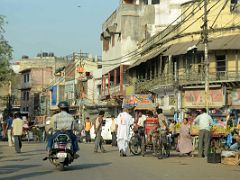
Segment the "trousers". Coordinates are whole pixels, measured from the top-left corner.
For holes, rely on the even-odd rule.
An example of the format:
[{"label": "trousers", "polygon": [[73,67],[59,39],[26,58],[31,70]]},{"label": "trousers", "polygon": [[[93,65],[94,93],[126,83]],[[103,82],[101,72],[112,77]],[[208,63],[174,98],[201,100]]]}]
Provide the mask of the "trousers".
[{"label": "trousers", "polygon": [[207,157],[210,143],[210,131],[203,129],[205,130],[200,130],[199,135],[199,146],[198,155],[199,157],[203,157],[203,154],[206,158]]}]

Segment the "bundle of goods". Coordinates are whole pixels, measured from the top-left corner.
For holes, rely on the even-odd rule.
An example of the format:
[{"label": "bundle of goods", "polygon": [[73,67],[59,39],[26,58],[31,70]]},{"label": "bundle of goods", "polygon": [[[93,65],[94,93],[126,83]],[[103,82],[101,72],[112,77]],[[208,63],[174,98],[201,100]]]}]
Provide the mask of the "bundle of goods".
[{"label": "bundle of goods", "polygon": [[199,134],[199,127],[195,125],[192,125],[190,129],[190,134],[194,136],[200,135]]},{"label": "bundle of goods", "polygon": [[222,151],[222,155],[221,153],[222,159],[222,163],[226,165],[240,165],[240,152],[230,151]]},{"label": "bundle of goods", "polygon": [[214,126],[211,128],[211,135],[214,136],[223,136],[227,134],[227,131],[224,127],[216,125],[212,125]]}]

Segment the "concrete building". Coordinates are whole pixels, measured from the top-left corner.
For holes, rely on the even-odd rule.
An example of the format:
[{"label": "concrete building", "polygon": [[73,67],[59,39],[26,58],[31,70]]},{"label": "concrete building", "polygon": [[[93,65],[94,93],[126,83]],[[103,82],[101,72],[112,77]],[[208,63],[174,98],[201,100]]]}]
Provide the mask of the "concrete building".
[{"label": "concrete building", "polygon": [[[156,101],[160,107],[167,111],[174,108],[175,111],[205,107],[205,96],[204,88],[205,84],[204,57],[204,46],[202,42],[202,18],[204,14],[203,2],[199,1],[191,1],[181,4],[182,12],[181,21],[170,31],[166,35],[166,31],[161,32],[148,40],[142,41],[142,48],[138,51],[141,56],[137,57],[137,61],[129,67],[129,73],[135,85],[135,89],[137,93],[150,92],[156,95]],[[232,1],[218,0],[213,0],[208,3],[209,44],[208,42],[209,62],[209,77],[210,89],[208,97],[209,105],[210,109],[229,108],[239,107],[240,101],[237,95],[239,94],[239,74],[240,48],[239,43],[240,26],[239,22],[240,16],[239,6]]]},{"label": "concrete building", "polygon": [[128,83],[132,80],[126,77],[126,73],[127,67],[135,62],[137,57],[141,56],[140,49],[149,48],[147,45],[143,45],[152,37],[155,37],[158,32],[163,30],[168,26],[172,27],[181,20],[176,18],[181,14],[180,4],[190,1],[188,0],[180,0],[176,1],[170,0],[121,0],[118,7],[107,20],[103,23],[101,36],[102,44],[103,71],[102,82],[102,95],[103,99],[107,99],[112,98],[120,100],[120,104],[123,96],[133,93],[131,84]]},{"label": "concrete building", "polygon": [[21,102],[21,110],[22,112],[26,112],[29,114],[30,118],[34,118],[35,116],[40,115],[40,94],[47,88],[51,81],[53,75],[52,73],[52,69],[53,68],[50,67],[46,68],[31,68],[20,71],[21,75]]}]

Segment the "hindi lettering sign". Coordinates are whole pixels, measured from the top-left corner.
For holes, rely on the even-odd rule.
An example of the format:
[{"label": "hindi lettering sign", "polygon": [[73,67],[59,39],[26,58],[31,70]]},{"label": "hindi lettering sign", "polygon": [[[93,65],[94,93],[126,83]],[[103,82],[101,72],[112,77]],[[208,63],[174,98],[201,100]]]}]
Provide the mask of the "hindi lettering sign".
[{"label": "hindi lettering sign", "polygon": [[[203,90],[193,90],[189,91],[185,91],[183,101],[184,107],[194,108],[195,107],[204,107],[205,105],[205,91]],[[222,107],[224,104],[224,99],[223,90],[221,89],[217,89],[215,90],[209,90],[209,95],[208,99],[209,103],[209,107]]]},{"label": "hindi lettering sign", "polygon": [[124,98],[123,102],[122,107],[134,107],[138,105],[139,104],[151,104],[153,101],[152,95],[150,94],[137,94],[129,96],[128,96]]}]

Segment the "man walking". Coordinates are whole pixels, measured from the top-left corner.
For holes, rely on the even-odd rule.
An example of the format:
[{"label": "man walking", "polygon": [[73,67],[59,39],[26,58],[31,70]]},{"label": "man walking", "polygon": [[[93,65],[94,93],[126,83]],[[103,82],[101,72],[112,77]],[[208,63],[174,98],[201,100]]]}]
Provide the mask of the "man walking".
[{"label": "man walking", "polygon": [[8,140],[9,147],[11,147],[13,143],[12,140],[12,131],[11,133],[12,129],[12,124],[13,118],[12,113],[9,113],[9,118],[8,116],[6,128]]},{"label": "man walking", "polygon": [[[199,126],[200,131],[199,132],[199,148],[198,157],[207,157],[208,153],[209,146],[210,142],[210,128],[213,123],[211,116],[206,113],[206,108],[202,109],[202,113],[196,117],[195,121],[194,119],[194,124],[198,124]],[[203,150],[204,147],[204,152]]]},{"label": "man walking", "polygon": [[117,137],[117,142],[120,154],[120,156],[126,156],[128,147],[128,144],[130,140],[130,127],[134,122],[133,118],[132,117],[128,112],[128,109],[124,108],[122,113],[119,114],[116,121]]},{"label": "man walking", "polygon": [[117,142],[116,131],[115,118],[113,114],[111,117],[112,121],[111,126],[110,130],[111,128],[112,142],[112,146],[117,146]]},{"label": "man walking", "polygon": [[12,132],[14,139],[15,149],[17,153],[20,153],[21,152],[22,144],[21,139],[23,132],[23,127],[24,123],[22,119],[20,117],[20,113],[16,113],[14,116],[14,118],[12,124]]},{"label": "man walking", "polygon": [[85,126],[85,131],[86,143],[90,143],[91,142],[90,131],[90,130],[92,126],[92,124],[89,117],[86,117],[85,125],[84,128]]},{"label": "man walking", "polygon": [[95,141],[95,145],[94,152],[96,153],[98,152],[98,148],[100,148],[100,149],[103,154],[105,151],[102,145],[102,139],[101,134],[102,130],[103,118],[105,113],[104,111],[100,111],[98,116],[95,121],[94,126],[94,128],[96,136]]}]

